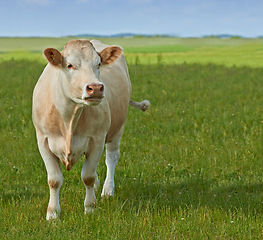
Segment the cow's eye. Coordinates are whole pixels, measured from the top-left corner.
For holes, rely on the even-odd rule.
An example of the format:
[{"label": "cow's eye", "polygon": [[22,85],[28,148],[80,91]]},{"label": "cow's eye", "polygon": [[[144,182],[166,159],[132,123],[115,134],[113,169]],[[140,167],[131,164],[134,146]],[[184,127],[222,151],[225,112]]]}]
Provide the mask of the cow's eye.
[{"label": "cow's eye", "polygon": [[68,64],[67,67],[69,69],[75,69],[73,65],[72,64]]}]

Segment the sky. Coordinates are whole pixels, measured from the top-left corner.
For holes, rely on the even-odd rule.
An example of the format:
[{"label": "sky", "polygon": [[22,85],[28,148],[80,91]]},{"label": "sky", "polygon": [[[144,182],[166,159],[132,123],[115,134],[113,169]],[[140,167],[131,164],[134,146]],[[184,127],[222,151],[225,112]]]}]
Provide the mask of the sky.
[{"label": "sky", "polygon": [[63,0],[0,0],[0,36],[14,36],[25,37],[29,36],[54,37],[58,37],[71,35],[88,34],[109,35],[121,33],[148,34],[168,34],[175,35],[179,37],[200,37],[209,35],[228,34],[237,35],[245,37],[254,37],[263,36],[263,0]]}]

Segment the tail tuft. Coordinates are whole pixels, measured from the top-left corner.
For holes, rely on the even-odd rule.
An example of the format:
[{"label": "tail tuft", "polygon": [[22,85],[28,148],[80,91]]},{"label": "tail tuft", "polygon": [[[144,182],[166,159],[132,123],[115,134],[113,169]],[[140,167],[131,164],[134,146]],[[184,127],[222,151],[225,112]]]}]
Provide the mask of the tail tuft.
[{"label": "tail tuft", "polygon": [[145,100],[141,102],[137,102],[130,100],[129,104],[134,107],[142,111],[145,111],[149,109],[150,103],[148,100]]}]

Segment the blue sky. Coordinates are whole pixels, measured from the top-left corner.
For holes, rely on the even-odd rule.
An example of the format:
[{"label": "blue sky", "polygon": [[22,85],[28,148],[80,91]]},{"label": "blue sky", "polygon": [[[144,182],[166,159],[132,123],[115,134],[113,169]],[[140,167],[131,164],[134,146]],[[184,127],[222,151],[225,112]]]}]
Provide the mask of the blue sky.
[{"label": "blue sky", "polygon": [[53,36],[57,37],[69,35],[74,35],[88,33],[105,35],[121,33],[154,34],[173,34],[182,37],[197,37],[214,34],[228,34],[241,35],[247,37],[252,37],[263,36],[263,0],[63,0],[0,0],[0,36]]}]

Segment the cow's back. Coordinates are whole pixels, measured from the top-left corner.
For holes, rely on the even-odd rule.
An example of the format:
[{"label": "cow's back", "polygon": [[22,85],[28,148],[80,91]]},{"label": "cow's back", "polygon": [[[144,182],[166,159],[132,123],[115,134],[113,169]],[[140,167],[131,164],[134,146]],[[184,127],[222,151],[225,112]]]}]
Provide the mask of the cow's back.
[{"label": "cow's back", "polygon": [[[110,65],[106,65],[102,66],[100,74],[100,79],[105,85],[105,97],[109,104],[111,117],[111,126],[107,135],[106,142],[110,142],[116,133],[118,133],[125,121],[127,116],[128,109],[131,92],[131,85],[129,77],[128,70],[124,55],[122,54],[114,63]],[[96,40],[92,40],[91,42],[95,48],[97,52],[99,52],[109,46]]]}]

